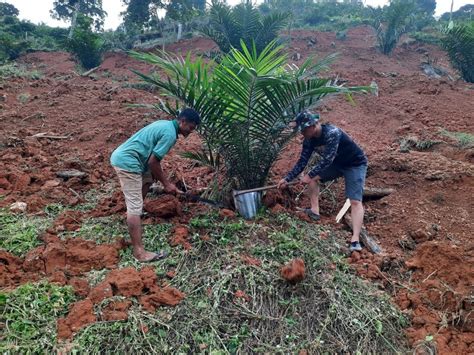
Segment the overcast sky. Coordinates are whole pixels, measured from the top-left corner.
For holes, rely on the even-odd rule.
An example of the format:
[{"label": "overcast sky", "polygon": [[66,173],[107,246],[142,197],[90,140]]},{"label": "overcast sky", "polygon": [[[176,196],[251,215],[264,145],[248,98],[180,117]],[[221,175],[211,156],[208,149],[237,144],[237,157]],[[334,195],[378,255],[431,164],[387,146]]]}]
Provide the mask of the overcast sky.
[{"label": "overcast sky", "polygon": [[[19,17],[22,19],[27,19],[34,23],[38,23],[43,22],[52,26],[66,26],[69,24],[51,19],[49,11],[52,8],[53,0],[0,0],[1,1],[10,3],[19,9],[20,13]],[[105,29],[114,29],[121,23],[120,12],[124,10],[121,0],[103,0],[103,6],[108,15],[105,21]],[[437,0],[437,4],[436,15],[440,15],[445,12],[449,11],[451,0]],[[474,0],[454,0],[454,9],[455,11],[460,7],[467,4],[474,4]],[[389,0],[364,0],[365,5],[377,6],[386,4]],[[240,2],[240,0],[228,0],[228,4],[236,4]],[[257,1],[258,3],[262,1]]]}]

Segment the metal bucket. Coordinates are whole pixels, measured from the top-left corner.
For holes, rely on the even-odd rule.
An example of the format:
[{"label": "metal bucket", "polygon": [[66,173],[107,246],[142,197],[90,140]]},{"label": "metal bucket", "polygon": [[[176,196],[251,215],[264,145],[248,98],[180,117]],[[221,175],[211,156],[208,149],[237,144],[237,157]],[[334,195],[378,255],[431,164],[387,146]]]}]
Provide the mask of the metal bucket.
[{"label": "metal bucket", "polygon": [[233,195],[234,201],[235,206],[240,215],[246,219],[251,219],[255,217],[261,205],[262,192],[251,192],[240,194],[239,195],[239,191],[233,191]]}]

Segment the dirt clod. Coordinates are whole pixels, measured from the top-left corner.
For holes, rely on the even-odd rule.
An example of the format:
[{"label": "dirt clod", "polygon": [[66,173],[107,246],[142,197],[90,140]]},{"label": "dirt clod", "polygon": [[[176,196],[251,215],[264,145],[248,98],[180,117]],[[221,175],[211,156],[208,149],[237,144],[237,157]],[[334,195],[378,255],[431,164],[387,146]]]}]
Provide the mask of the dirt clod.
[{"label": "dirt clod", "polygon": [[281,268],[280,271],[281,276],[286,280],[291,283],[295,283],[299,282],[303,280],[305,276],[305,265],[303,260],[299,258],[292,260]]}]

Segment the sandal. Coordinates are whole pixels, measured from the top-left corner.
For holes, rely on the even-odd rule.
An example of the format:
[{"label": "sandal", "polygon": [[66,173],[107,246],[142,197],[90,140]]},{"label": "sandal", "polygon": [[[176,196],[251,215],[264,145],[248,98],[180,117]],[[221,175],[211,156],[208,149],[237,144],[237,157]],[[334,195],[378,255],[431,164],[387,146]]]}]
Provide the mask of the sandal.
[{"label": "sandal", "polygon": [[167,257],[168,256],[168,252],[162,250],[158,252],[156,252],[154,257],[148,260],[140,261],[141,262],[146,263],[151,262],[158,261]]},{"label": "sandal", "polygon": [[315,221],[319,221],[320,219],[320,215],[315,213],[309,208],[305,209],[304,208],[304,213],[306,214]]}]

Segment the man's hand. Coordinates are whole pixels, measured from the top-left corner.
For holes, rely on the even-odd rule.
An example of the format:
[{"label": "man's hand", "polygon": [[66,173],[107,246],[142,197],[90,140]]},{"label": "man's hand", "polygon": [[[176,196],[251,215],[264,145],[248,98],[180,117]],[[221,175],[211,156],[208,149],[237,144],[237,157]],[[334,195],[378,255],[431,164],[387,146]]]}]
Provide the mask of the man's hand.
[{"label": "man's hand", "polygon": [[288,185],[288,181],[287,183],[286,179],[281,179],[277,184],[277,188],[282,190],[286,188]]},{"label": "man's hand", "polygon": [[318,179],[316,178],[312,178],[308,175],[307,174],[303,176],[302,176],[300,180],[304,183],[307,184],[311,183],[312,181]]},{"label": "man's hand", "polygon": [[175,195],[179,193],[180,192],[176,186],[176,185],[172,183],[169,183],[164,186],[164,190],[166,193]]}]

